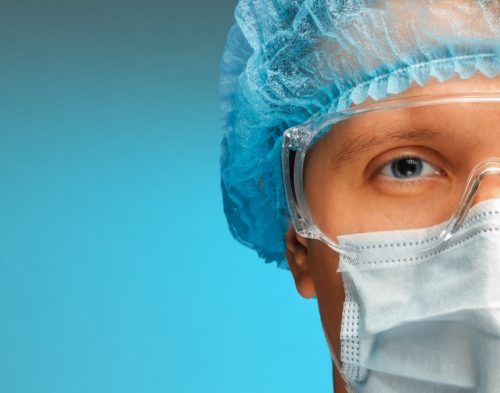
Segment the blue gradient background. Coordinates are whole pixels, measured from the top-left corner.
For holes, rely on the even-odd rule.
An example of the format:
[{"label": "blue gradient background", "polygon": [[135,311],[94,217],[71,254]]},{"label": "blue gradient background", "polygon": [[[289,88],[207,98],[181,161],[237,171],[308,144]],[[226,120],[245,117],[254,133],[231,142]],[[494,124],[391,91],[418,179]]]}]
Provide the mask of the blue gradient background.
[{"label": "blue gradient background", "polygon": [[234,1],[65,1],[23,2],[3,0],[0,9],[0,181],[0,393],[142,392],[331,392],[331,366],[315,302],[298,297],[290,274],[265,263],[230,237],[222,211],[218,161],[221,134],[217,98],[218,64],[227,31],[233,22]]}]

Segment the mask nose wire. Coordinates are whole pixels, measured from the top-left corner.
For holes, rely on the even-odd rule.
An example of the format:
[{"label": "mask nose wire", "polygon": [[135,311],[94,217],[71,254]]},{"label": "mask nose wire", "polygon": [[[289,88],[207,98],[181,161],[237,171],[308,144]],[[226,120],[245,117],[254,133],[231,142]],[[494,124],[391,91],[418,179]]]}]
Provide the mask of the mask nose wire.
[{"label": "mask nose wire", "polygon": [[[467,182],[464,192],[458,205],[454,211],[446,227],[440,235],[440,237],[445,241],[452,237],[456,233],[463,223],[476,197],[484,179],[490,176],[500,176],[500,158],[495,158],[480,162],[472,171]],[[497,194],[500,196],[500,186]]]}]

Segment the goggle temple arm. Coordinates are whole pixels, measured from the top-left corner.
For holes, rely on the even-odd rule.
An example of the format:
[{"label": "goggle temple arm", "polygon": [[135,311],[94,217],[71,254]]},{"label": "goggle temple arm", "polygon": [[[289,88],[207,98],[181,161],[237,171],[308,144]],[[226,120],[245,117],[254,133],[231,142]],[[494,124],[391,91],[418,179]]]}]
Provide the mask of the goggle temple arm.
[{"label": "goggle temple arm", "polygon": [[305,127],[301,126],[289,128],[284,134],[282,148],[282,175],[285,193],[291,220],[294,226],[296,233],[307,238],[317,238],[319,234],[314,224],[306,218],[311,216],[303,213],[298,200],[300,197],[297,191],[297,186],[302,186],[302,173],[297,172],[301,172],[302,166],[297,160],[303,159],[303,151],[304,139],[308,136],[309,132]]}]

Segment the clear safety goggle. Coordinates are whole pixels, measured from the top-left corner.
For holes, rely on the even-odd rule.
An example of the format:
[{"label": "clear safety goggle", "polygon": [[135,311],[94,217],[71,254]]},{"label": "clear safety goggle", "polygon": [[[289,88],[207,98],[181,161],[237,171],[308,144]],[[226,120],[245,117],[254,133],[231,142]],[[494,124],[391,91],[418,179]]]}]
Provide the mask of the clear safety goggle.
[{"label": "clear safety goggle", "polygon": [[462,224],[471,206],[479,199],[500,198],[500,92],[423,96],[382,101],[319,117],[285,131],[282,148],[282,167],[285,190],[292,221],[297,233],[303,237],[322,240],[338,253],[355,253],[363,250],[338,242],[342,235],[371,232],[424,228],[440,224],[443,228],[434,240],[422,245],[422,251],[427,251],[452,238]]}]

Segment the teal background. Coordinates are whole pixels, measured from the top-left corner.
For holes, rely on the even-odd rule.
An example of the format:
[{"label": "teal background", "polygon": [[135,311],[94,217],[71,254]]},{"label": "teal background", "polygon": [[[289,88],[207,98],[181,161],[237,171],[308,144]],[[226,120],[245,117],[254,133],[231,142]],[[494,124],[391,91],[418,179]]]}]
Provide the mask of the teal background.
[{"label": "teal background", "polygon": [[234,1],[37,1],[2,1],[0,9],[0,393],[180,392],[332,392],[331,365],[315,302],[298,297],[290,273],[265,263],[230,237],[222,210],[218,161],[221,134],[217,98],[218,65],[227,31],[233,22]]}]

